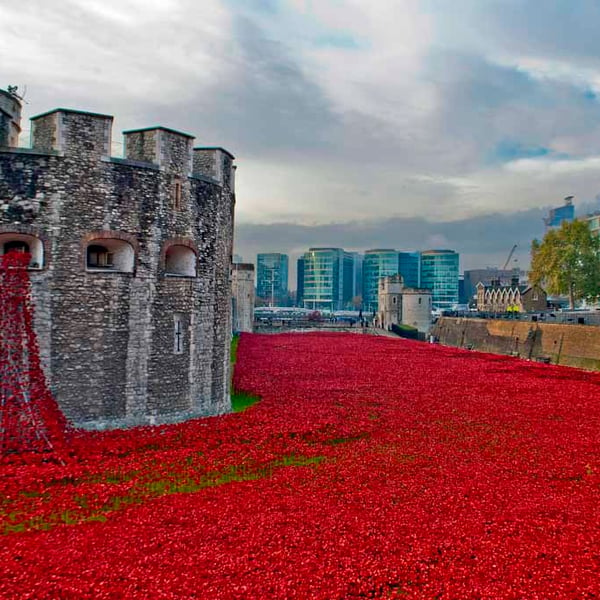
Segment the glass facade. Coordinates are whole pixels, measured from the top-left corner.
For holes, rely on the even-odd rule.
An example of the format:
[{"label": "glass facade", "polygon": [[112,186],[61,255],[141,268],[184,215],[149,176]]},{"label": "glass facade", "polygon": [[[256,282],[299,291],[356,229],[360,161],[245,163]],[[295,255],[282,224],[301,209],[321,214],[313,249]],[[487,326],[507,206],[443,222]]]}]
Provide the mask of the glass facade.
[{"label": "glass facade", "polygon": [[302,308],[304,297],[304,257],[297,258],[297,282],[296,305]]},{"label": "glass facade", "polygon": [[331,311],[340,310],[346,307],[351,300],[353,288],[353,260],[352,255],[339,248],[312,248],[303,255],[303,307],[309,309]]},{"label": "glass facade", "polygon": [[256,286],[256,295],[264,300],[271,306],[283,305],[287,301],[288,291],[288,255],[279,253],[262,253],[257,255]]},{"label": "glass facade", "polygon": [[376,249],[366,251],[364,256],[363,265],[363,310],[371,312],[377,311],[378,307],[378,282],[380,277],[399,273],[399,255],[398,251],[391,249]]},{"label": "glass facade", "polygon": [[[362,297],[362,282],[363,277],[362,273],[363,263],[363,256],[357,252],[349,253],[352,258],[353,282],[353,288],[351,296],[351,300]],[[360,308],[360,305],[354,308]]]},{"label": "glass facade", "polygon": [[421,280],[420,287],[432,290],[432,302],[434,308],[445,309],[451,309],[454,305],[458,304],[459,296],[458,292],[459,270],[459,254],[452,250],[429,250],[421,253]]},{"label": "glass facade", "polygon": [[399,260],[399,271],[402,276],[405,287],[420,288],[420,252],[398,252]]},{"label": "glass facade", "polygon": [[575,209],[573,203],[573,196],[569,196],[565,198],[565,204],[556,208],[550,209],[548,216],[544,220],[546,227],[551,228],[560,227],[563,221],[567,221],[570,222],[574,220],[575,214]]},{"label": "glass facade", "polygon": [[600,234],[600,217],[598,212],[586,216],[582,218],[587,221],[591,232],[598,237]]}]

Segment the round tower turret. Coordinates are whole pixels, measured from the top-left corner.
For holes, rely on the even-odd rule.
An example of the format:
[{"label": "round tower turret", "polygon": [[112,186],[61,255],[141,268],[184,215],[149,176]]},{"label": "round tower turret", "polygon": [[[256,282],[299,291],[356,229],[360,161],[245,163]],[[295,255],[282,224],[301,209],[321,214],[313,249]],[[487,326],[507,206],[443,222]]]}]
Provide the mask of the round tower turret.
[{"label": "round tower turret", "polygon": [[20,125],[21,121],[22,102],[20,97],[16,94],[16,87],[9,86],[7,91],[0,89],[0,147],[14,147],[18,146],[18,140],[21,129]]}]

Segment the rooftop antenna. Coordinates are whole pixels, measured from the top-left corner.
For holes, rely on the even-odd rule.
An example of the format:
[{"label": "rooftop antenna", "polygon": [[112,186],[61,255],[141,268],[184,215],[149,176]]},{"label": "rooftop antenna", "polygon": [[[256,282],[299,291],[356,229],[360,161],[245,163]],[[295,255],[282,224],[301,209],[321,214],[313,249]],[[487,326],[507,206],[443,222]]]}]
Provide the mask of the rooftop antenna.
[{"label": "rooftop antenna", "polygon": [[16,85],[8,85],[7,88],[7,92],[21,101],[27,103],[25,99],[25,98],[27,91],[27,85],[23,86],[24,90],[22,94],[19,94],[18,91],[19,87]]}]

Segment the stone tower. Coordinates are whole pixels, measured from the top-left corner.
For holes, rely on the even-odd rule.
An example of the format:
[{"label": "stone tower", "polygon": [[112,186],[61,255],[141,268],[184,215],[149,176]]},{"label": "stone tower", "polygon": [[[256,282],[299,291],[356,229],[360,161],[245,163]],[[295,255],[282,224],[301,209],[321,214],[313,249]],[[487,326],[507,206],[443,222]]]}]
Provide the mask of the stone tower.
[{"label": "stone tower", "polygon": [[402,295],[402,323],[415,328],[420,332],[427,333],[431,327],[432,321],[432,291],[427,289],[404,288]]},{"label": "stone tower", "polygon": [[9,87],[9,91],[0,89],[0,147],[18,147],[18,140],[21,130],[20,126],[22,105],[21,100],[13,89]]},{"label": "stone tower", "polygon": [[32,149],[0,148],[0,254],[18,246],[32,253],[30,268],[41,357],[52,391],[65,415],[77,426],[96,428],[174,421],[194,416],[217,414],[230,410],[229,385],[229,355],[231,328],[231,290],[230,271],[235,197],[233,155],[221,148],[194,148],[193,136],[163,126],[125,131],[125,158],[110,157],[113,116],[57,108],[32,119]]},{"label": "stone tower", "polygon": [[380,277],[378,284],[378,316],[379,326],[388,331],[392,325],[399,325],[402,321],[402,292],[404,288],[403,280],[401,274],[397,274],[388,276]]}]

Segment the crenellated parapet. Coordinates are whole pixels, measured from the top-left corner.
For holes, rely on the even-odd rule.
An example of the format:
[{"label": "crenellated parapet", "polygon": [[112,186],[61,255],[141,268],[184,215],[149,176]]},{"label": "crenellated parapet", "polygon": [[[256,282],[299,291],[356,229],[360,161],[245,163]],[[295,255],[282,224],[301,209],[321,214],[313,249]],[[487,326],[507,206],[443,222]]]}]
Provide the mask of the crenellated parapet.
[{"label": "crenellated parapet", "polygon": [[149,162],[158,165],[161,170],[180,176],[190,176],[192,172],[192,149],[194,137],[188,134],[161,126],[124,131],[124,155],[126,159]]},{"label": "crenellated parapet", "polygon": [[83,159],[95,159],[105,156],[110,156],[113,116],[70,109],[59,108],[36,116],[31,119],[32,126],[31,131],[32,149],[42,151],[53,151],[63,155]]},{"label": "crenellated parapet", "polygon": [[216,180],[221,185],[232,191],[235,190],[235,167],[233,164],[235,157],[229,152],[223,148],[219,147],[195,147],[193,150],[193,174],[200,175]]},{"label": "crenellated parapet", "polygon": [[111,427],[178,420],[189,417],[223,413],[229,411],[229,355],[231,328],[231,262],[234,208],[233,156],[222,148],[194,149],[194,136],[161,126],[125,131],[123,158],[110,157],[113,116],[58,107],[32,119],[32,148],[0,147],[0,253],[23,248],[33,255],[30,266],[42,360],[54,395],[68,418],[83,427]]}]

